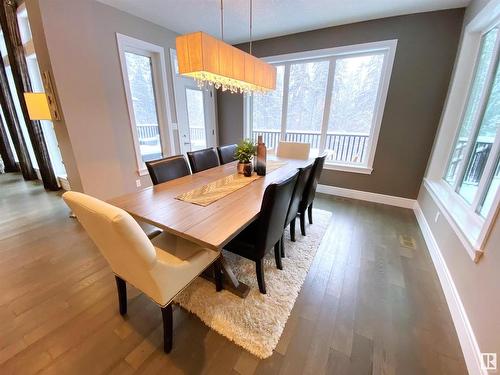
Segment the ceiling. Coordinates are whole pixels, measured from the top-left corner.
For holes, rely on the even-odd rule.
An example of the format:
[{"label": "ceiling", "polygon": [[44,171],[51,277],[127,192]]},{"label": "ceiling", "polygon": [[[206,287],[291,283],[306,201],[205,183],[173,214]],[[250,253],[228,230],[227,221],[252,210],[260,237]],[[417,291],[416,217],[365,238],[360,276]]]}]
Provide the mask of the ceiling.
[{"label": "ceiling", "polygon": [[[471,0],[253,0],[253,40],[260,39],[337,25],[399,15],[462,7],[467,5]],[[220,38],[220,0],[97,0],[99,1],[179,33],[184,33],[198,31],[204,31]],[[224,40],[233,43],[249,41],[249,6],[250,0],[224,0]]]}]

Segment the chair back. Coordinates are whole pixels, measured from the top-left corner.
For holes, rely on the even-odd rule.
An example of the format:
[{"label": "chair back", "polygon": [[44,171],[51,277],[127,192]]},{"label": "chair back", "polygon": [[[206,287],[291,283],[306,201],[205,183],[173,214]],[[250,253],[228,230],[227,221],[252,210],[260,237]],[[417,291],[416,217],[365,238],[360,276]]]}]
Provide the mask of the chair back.
[{"label": "chair back", "polygon": [[150,285],[155,283],[149,272],[156,263],[156,252],[154,246],[134,219],[125,211],[95,198],[81,193],[69,191],[63,194],[63,199],[70,208],[109,264],[113,272],[143,291],[150,289]]},{"label": "chair back", "polygon": [[265,190],[259,216],[256,243],[257,250],[259,257],[263,257],[266,251],[273,246],[280,240],[283,233],[284,225],[292,195],[298,176],[298,171],[289,177],[277,183],[270,184]]},{"label": "chair back", "polygon": [[232,162],[236,160],[235,155],[236,150],[238,145],[234,144],[230,144],[232,145],[219,146],[218,145],[217,150],[221,164],[226,164]]},{"label": "chair back", "polygon": [[287,216],[284,227],[288,226],[293,219],[296,218],[302,198],[304,190],[309,179],[313,168],[313,162],[305,167],[298,169],[298,176],[292,196],[289,207]]},{"label": "chair back", "polygon": [[216,150],[212,148],[205,149],[191,152],[187,152],[188,159],[193,173],[201,172],[201,171],[219,166],[220,165],[218,156]]},{"label": "chair back", "polygon": [[307,207],[313,202],[315,195],[316,190],[323,168],[326,157],[326,153],[316,158],[313,165],[311,173],[304,189],[301,202],[299,206],[300,211],[304,212]]},{"label": "chair back", "polygon": [[165,182],[191,174],[189,168],[187,161],[183,155],[178,155],[170,157],[151,161],[148,161],[145,163],[149,172],[152,181],[154,185],[156,185]]},{"label": "chair back", "polygon": [[276,156],[280,157],[292,159],[298,159],[305,160],[309,158],[310,148],[310,143],[289,142],[285,141],[280,141],[277,149]]}]

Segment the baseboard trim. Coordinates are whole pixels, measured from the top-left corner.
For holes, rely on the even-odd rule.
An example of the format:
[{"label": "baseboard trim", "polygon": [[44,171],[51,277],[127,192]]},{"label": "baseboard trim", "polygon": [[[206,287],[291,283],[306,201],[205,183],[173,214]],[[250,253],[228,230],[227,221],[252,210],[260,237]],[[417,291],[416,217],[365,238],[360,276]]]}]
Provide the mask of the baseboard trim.
[{"label": "baseboard trim", "polygon": [[481,368],[482,359],[480,350],[471,325],[464,307],[451,275],[434,236],[418,202],[415,203],[414,211],[416,218],[428,248],[442,287],[452,318],[464,356],[469,374],[474,375],[487,375],[487,371]]},{"label": "baseboard trim", "polygon": [[319,184],[316,190],[321,193],[366,201],[390,205],[405,208],[414,209],[417,200],[406,198],[393,196],[376,193],[357,190],[343,188],[327,185],[323,185]]}]

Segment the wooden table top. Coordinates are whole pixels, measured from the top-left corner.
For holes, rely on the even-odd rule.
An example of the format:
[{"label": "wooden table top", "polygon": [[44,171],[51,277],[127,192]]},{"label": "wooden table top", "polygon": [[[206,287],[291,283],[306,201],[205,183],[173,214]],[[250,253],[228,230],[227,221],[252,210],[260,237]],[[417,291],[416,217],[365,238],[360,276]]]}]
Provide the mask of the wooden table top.
[{"label": "wooden table top", "polygon": [[109,203],[125,210],[137,219],[148,223],[169,232],[215,250],[219,250],[256,218],[260,211],[262,199],[265,189],[269,184],[283,179],[291,174],[298,168],[312,162],[312,160],[298,160],[273,157],[272,160],[285,161],[285,165],[269,173],[265,176],[205,207],[176,199],[178,195],[236,172],[236,162],[231,163],[173,180],[132,193],[109,200]]}]

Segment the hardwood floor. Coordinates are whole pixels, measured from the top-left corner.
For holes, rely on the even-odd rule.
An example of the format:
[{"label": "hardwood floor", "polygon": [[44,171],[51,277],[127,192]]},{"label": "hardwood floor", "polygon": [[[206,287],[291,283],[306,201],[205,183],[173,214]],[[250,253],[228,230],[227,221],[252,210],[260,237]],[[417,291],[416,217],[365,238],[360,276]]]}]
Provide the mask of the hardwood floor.
[{"label": "hardwood floor", "polygon": [[[351,200],[323,196],[316,200],[315,207],[333,211],[331,223],[302,288],[274,355],[261,361],[208,328],[194,316],[174,306],[174,345],[170,356],[162,352],[161,310],[146,297],[130,287],[128,315],[125,319],[119,315],[114,276],[95,247],[75,220],[68,218],[68,210],[57,193],[46,193],[41,185],[23,181],[19,174],[0,175],[0,373],[89,374],[129,374],[136,373],[201,374],[466,374],[466,369],[456,333],[435,271],[411,210]],[[401,244],[400,236],[407,240]]]}]

